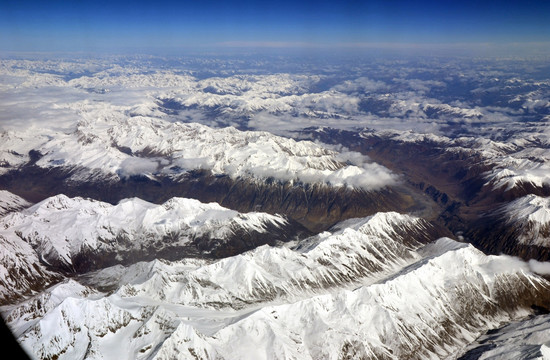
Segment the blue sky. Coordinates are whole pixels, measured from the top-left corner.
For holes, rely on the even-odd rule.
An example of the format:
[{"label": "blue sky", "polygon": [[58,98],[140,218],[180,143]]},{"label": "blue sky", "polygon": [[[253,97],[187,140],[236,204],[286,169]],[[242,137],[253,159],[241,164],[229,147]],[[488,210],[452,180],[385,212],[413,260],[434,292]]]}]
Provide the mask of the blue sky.
[{"label": "blue sky", "polygon": [[212,0],[180,1],[77,1],[0,1],[0,51],[98,51],[174,49],[198,49],[244,47],[291,47],[303,48],[366,47],[379,45],[388,47],[469,44],[541,43],[550,41],[550,1],[399,1],[395,0],[377,1],[225,1]]}]

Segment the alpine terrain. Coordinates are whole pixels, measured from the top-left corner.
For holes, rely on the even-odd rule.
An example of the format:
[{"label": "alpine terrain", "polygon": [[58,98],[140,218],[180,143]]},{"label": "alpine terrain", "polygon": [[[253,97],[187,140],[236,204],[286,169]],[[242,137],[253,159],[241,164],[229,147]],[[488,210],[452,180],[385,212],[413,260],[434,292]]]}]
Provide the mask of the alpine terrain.
[{"label": "alpine terrain", "polygon": [[358,58],[343,54],[325,58],[282,56],[111,56],[88,58],[78,55],[43,57],[27,54],[0,57],[0,313],[16,344],[33,359],[550,359],[550,76],[547,60],[535,58],[465,58],[419,56]]}]

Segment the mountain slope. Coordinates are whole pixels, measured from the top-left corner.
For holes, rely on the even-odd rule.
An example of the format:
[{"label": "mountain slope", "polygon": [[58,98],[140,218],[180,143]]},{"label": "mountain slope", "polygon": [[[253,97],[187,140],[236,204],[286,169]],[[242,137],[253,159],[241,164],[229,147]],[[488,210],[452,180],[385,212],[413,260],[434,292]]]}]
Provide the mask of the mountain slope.
[{"label": "mountain slope", "polygon": [[381,283],[335,294],[316,297],[292,304],[264,308],[244,319],[219,331],[211,341],[219,347],[218,353],[229,358],[287,358],[305,359],[353,357],[412,358],[440,358],[475,338],[481,329],[491,328],[506,320],[529,313],[529,305],[548,295],[549,290],[548,283],[525,272],[525,264],[507,258],[489,257],[469,246],[447,252],[424,263],[410,271]]},{"label": "mountain slope", "polygon": [[331,150],[309,141],[297,141],[263,132],[241,131],[231,128],[216,129],[194,123],[174,123],[161,119],[139,116],[131,117],[114,109],[95,109],[82,110],[83,118],[73,127],[60,131],[49,129],[12,131],[1,134],[6,141],[0,144],[0,155],[6,158],[6,165],[1,169],[0,186],[35,202],[60,193],[91,198],[116,204],[122,199],[136,197],[159,204],[173,197],[185,197],[197,199],[203,202],[217,202],[225,207],[242,212],[261,211],[273,214],[283,213],[313,231],[322,231],[344,219],[371,215],[379,211],[411,212],[423,206],[415,191],[402,185],[397,175],[380,165],[359,154]]},{"label": "mountain slope", "polygon": [[[503,322],[523,317],[531,313],[531,306],[549,307],[550,283],[530,272],[526,263],[506,256],[487,256],[471,246],[444,238],[434,242],[430,232],[434,230],[425,220],[387,212],[363,219],[350,220],[330,232],[299,241],[290,247],[274,248],[265,246],[237,256],[215,261],[190,259],[173,262],[157,260],[125,267],[119,266],[85,274],[65,284],[47,291],[68,291],[72,294],[60,301],[49,295],[46,308],[34,318],[25,317],[41,297],[31,298],[20,305],[3,308],[3,312],[26,349],[43,357],[73,358],[78,355],[88,358],[146,359],[191,358],[199,355],[206,359],[223,358],[315,358],[367,357],[398,358],[438,358],[456,353],[486,330],[497,327]],[[125,347],[112,345],[121,341],[129,345]]]},{"label": "mountain slope", "polygon": [[[515,221],[526,222],[522,213],[515,214],[515,209],[524,209],[529,212],[529,208],[542,205],[526,204],[536,198],[545,199],[550,195],[547,166],[550,161],[550,154],[547,136],[537,127],[537,133],[533,134],[527,130],[508,133],[504,140],[495,140],[473,136],[453,138],[434,134],[423,134],[407,131],[375,131],[367,129],[360,131],[348,131],[326,128],[304,130],[300,136],[316,139],[327,143],[348,146],[351,150],[363,153],[396,173],[400,173],[407,182],[430,197],[438,205],[433,207],[440,222],[452,231],[488,253],[497,254],[504,253],[529,259],[550,260],[550,253],[540,243],[546,242],[546,231],[544,226],[538,231],[523,234],[528,228]],[[529,241],[530,245],[518,244],[514,236],[533,236]],[[501,207],[509,210],[500,212]]]},{"label": "mountain slope", "polygon": [[472,344],[468,346],[464,352],[460,354],[459,360],[470,360],[482,358],[503,359],[546,359],[550,357],[550,316],[546,315],[537,315],[521,321],[513,322],[483,335]]},{"label": "mountain slope", "polygon": [[62,275],[47,268],[42,262],[40,257],[28,243],[24,241],[15,233],[7,233],[3,230],[0,234],[0,304],[12,303],[20,299],[24,296],[28,296],[42,290],[46,286],[62,279]]},{"label": "mountain slope", "polygon": [[550,247],[550,198],[540,197],[532,194],[513,201],[507,204],[502,211],[502,216],[504,217],[507,224],[517,229],[518,236],[517,240],[520,244],[546,247]]},{"label": "mountain slope", "polygon": [[[126,298],[136,296],[174,303],[204,307],[241,309],[253,304],[284,299],[298,299],[332,288],[375,281],[419,259],[414,250],[436,238],[441,230],[422,219],[394,213],[386,213],[355,221],[348,227],[301,240],[291,248],[263,246],[242,254],[210,263],[193,260],[174,262],[157,261],[132,265],[126,268],[107,268],[96,274],[86,275],[81,281],[87,285],[100,289],[118,289],[116,295]],[[402,242],[400,237],[387,236],[384,227],[398,221],[407,232],[407,241]],[[138,277],[134,274],[147,274]]]},{"label": "mountain slope", "polygon": [[549,198],[531,194],[504,204],[493,211],[485,214],[479,219],[471,235],[475,238],[474,244],[485,251],[494,253],[501,252],[518,255],[526,259],[534,259],[545,261],[550,258],[550,206]]},{"label": "mountain slope", "polygon": [[46,265],[58,270],[83,272],[120,263],[132,263],[140,260],[160,258],[178,259],[184,257],[217,257],[231,255],[267,243],[292,240],[305,235],[307,231],[284,217],[259,213],[242,214],[222,207],[215,203],[203,204],[196,200],[179,198],[173,198],[159,206],[136,198],[124,200],[116,205],[80,198],[69,198],[62,194],[47,199],[21,212],[9,214],[0,220],[5,236],[18,237],[34,250]]},{"label": "mountain slope", "polygon": [[0,217],[1,217],[11,212],[19,211],[31,206],[32,204],[20,197],[5,190],[0,190]]}]

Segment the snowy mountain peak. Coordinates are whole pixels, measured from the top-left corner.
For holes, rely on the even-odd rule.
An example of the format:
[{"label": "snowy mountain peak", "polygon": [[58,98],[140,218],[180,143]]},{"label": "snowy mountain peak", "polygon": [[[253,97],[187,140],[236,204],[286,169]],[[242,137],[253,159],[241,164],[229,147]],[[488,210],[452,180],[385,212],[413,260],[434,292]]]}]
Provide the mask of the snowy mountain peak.
[{"label": "snowy mountain peak", "polygon": [[513,201],[506,205],[506,211],[509,215],[510,219],[526,220],[530,222],[538,223],[542,225],[550,224],[550,197],[542,197],[532,194],[526,196]]},{"label": "snowy mountain peak", "polygon": [[515,200],[505,205],[499,212],[504,218],[507,224],[513,226],[518,235],[517,241],[521,244],[548,247],[550,247],[550,198],[531,194]]},{"label": "snowy mountain peak", "polygon": [[411,215],[394,212],[379,212],[371,216],[361,219],[350,219],[340,223],[335,226],[334,230],[345,231],[349,228],[367,235],[388,239],[392,239],[409,245],[417,241],[424,243],[434,239],[429,236],[435,236],[437,231],[432,224],[425,220]]},{"label": "snowy mountain peak", "polygon": [[48,198],[30,207],[21,213],[26,214],[31,214],[36,217],[42,214],[46,216],[52,213],[56,214],[64,212],[67,210],[79,209],[83,211],[88,210],[105,208],[109,205],[105,203],[78,197],[71,198],[63,194],[59,194]]}]

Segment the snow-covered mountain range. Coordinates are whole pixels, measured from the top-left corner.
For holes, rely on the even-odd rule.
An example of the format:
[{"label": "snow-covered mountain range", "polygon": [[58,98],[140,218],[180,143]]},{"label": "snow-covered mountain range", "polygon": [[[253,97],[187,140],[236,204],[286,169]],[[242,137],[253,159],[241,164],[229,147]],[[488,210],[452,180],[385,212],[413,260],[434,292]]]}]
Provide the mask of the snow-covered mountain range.
[{"label": "snow-covered mountain range", "polygon": [[262,211],[273,214],[282,213],[312,230],[324,230],[339,221],[352,217],[371,215],[378,211],[408,211],[421,208],[415,200],[415,195],[399,177],[387,168],[358,153],[309,141],[299,141],[259,131],[243,131],[230,127],[218,129],[195,123],[172,122],[165,119],[129,115],[122,111],[92,107],[76,117],[83,117],[67,129],[30,128],[23,130],[10,130],[3,133],[4,142],[0,144],[0,154],[4,164],[0,170],[0,184],[15,193],[36,202],[60,193],[93,198],[115,204],[124,198],[139,197],[152,202],[161,203],[173,197],[195,198],[203,202],[217,202],[226,207],[243,212]]},{"label": "snow-covered mountain range", "polygon": [[[264,214],[239,214],[215,204],[202,204],[195,200],[175,198],[161,206],[130,198],[116,205],[60,195],[1,218],[5,244],[25,248],[23,258],[32,261],[17,270],[21,279],[49,280],[54,285],[23,300],[2,306],[2,314],[26,350],[38,358],[57,356],[61,358],[162,358],[199,356],[203,358],[314,358],[353,355],[399,358],[406,356],[416,358],[451,356],[467,350],[463,348],[484,331],[508,321],[521,319],[531,313],[531,305],[546,306],[545,298],[550,295],[550,283],[534,274],[529,264],[507,256],[487,256],[469,245],[444,238],[437,240],[440,229],[422,218],[394,213],[380,213],[363,219],[350,219],[321,234],[276,246],[265,245],[241,254],[218,260],[192,258],[173,261],[158,259],[104,267],[91,271],[80,271],[78,276],[67,277],[51,258],[55,256],[66,265],[86,248],[117,252],[122,263],[125,246],[134,247],[153,242],[171,232],[180,231],[180,242],[205,235],[230,240],[237,226],[262,232],[270,222],[282,227],[287,219]],[[3,298],[10,301],[14,284],[2,283]],[[122,230],[128,242],[113,241]],[[4,253],[15,253],[10,247],[4,246]],[[3,264],[5,273],[14,271]],[[112,346],[123,341],[127,346]]]},{"label": "snow-covered mountain range", "polygon": [[[222,207],[215,203],[204,204],[192,199],[174,198],[160,205],[152,204],[136,198],[124,200],[116,205],[80,198],[69,198],[63,195],[57,195],[19,212],[14,212],[0,218],[0,236],[6,249],[2,254],[5,260],[1,265],[4,275],[2,293],[6,299],[33,290],[41,284],[40,277],[50,273],[81,273],[118,264],[131,264],[141,260],[164,259],[177,259],[193,257],[212,258],[232,255],[268,243],[273,245],[280,242],[296,240],[308,234],[306,230],[286,217],[259,213],[242,214]],[[44,282],[57,276],[44,276]],[[19,279],[15,274],[23,275]]]},{"label": "snow-covered mountain range", "polygon": [[[46,291],[15,306],[3,307],[3,313],[26,350],[40,358],[57,355],[61,358],[192,358],[287,359],[353,356],[400,358],[436,358],[460,353],[464,347],[484,331],[504,322],[530,315],[530,304],[543,304],[550,291],[550,283],[530,272],[526,263],[506,256],[487,256],[470,246],[444,238],[426,245],[418,244],[404,248],[381,229],[378,236],[372,234],[372,229],[393,219],[414,226],[416,219],[388,214],[356,222],[356,230],[347,229],[305,240],[292,248],[259,248],[248,253],[210,263],[203,260],[157,261],[107,269],[62,282]],[[113,346],[123,341],[125,346]]]},{"label": "snow-covered mountain range", "polygon": [[550,310],[550,203],[550,130],[550,87],[547,62],[536,59],[490,59],[396,58],[298,61],[288,57],[189,57],[183,58],[129,57],[33,59],[23,56],[0,59],[0,312],[15,337],[33,359],[353,359],[357,358],[422,359],[494,357],[543,358],[548,354],[547,314]]},{"label": "snow-covered mountain range", "polygon": [[251,177],[259,179],[274,178],[281,181],[298,181],[308,183],[325,183],[335,186],[355,186],[374,189],[393,184],[397,177],[379,164],[363,162],[357,166],[345,164],[351,159],[308,141],[299,142],[262,132],[242,132],[233,128],[215,129],[198,124],[171,123],[166,121],[138,116],[122,120],[101,119],[92,121],[80,120],[73,132],[53,132],[36,138],[36,128],[19,133],[3,133],[2,151],[3,172],[25,165],[31,161],[31,151],[40,154],[34,164],[42,168],[58,167],[82,169],[71,176],[70,181],[92,181],[94,176],[119,179],[134,175],[153,177],[157,175],[177,175],[190,170],[204,169],[216,174],[225,174],[231,177]]}]

